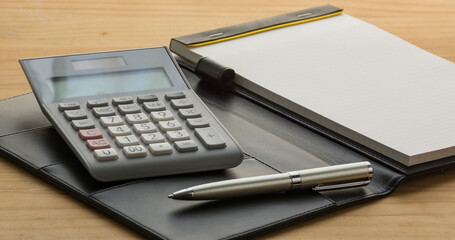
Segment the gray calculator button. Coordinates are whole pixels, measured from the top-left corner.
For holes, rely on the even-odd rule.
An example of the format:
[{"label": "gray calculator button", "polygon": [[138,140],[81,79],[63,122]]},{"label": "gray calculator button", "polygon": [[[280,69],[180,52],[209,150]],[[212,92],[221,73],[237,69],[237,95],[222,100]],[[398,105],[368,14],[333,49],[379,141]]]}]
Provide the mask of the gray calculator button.
[{"label": "gray calculator button", "polygon": [[125,117],[128,123],[131,124],[140,123],[144,123],[149,122],[149,120],[146,114],[142,113],[136,113],[134,114],[127,114]]},{"label": "gray calculator button", "polygon": [[126,96],[124,97],[116,97],[112,99],[112,103],[113,105],[128,104],[133,103],[134,98],[130,96]]},{"label": "gray calculator button", "polygon": [[106,99],[97,99],[93,100],[88,100],[87,103],[87,107],[91,108],[96,107],[101,107],[108,106],[108,100]]},{"label": "gray calculator button", "polygon": [[73,120],[71,124],[74,129],[76,130],[85,129],[94,128],[95,126],[92,120],[88,119],[85,119],[81,120]]},{"label": "gray calculator button", "polygon": [[158,132],[154,132],[156,133],[149,133],[143,134],[141,135],[141,139],[144,143],[149,144],[156,143],[165,142],[164,138],[162,134]]},{"label": "gray calculator button", "polygon": [[187,140],[185,141],[179,141],[174,143],[175,148],[180,152],[190,152],[197,151],[198,149],[198,147],[196,143],[192,140]]},{"label": "gray calculator button", "polygon": [[209,122],[204,118],[193,118],[191,119],[187,119],[187,124],[190,128],[194,129],[195,128],[209,127]]},{"label": "gray calculator button", "polygon": [[175,120],[170,120],[172,121],[162,121],[158,123],[159,128],[163,131],[165,132],[168,131],[180,130],[181,129],[181,125],[179,121]]},{"label": "gray calculator button", "polygon": [[106,148],[104,149],[98,149],[94,150],[94,154],[97,160],[98,159],[100,161],[110,160],[114,160],[118,159],[118,155],[115,149],[111,148]]},{"label": "gray calculator button", "polygon": [[143,157],[147,156],[147,151],[145,147],[141,145],[132,145],[134,146],[129,146],[123,147],[123,152],[126,156],[128,158],[134,158]]},{"label": "gray calculator button", "polygon": [[172,120],[174,119],[173,114],[168,110],[163,111],[151,112],[151,114],[150,114],[152,118],[155,122],[163,121]]},{"label": "gray calculator button", "polygon": [[184,93],[182,92],[173,92],[171,93],[167,93],[165,94],[165,98],[168,100],[174,99],[178,99],[185,98],[186,97]]},{"label": "gray calculator button", "polygon": [[136,136],[132,135],[128,135],[126,136],[119,136],[115,137],[115,141],[118,146],[121,147],[136,145],[140,144]]},{"label": "gray calculator button", "polygon": [[158,155],[171,154],[173,151],[172,147],[169,143],[163,142],[165,143],[159,143],[151,144],[150,143],[149,148],[153,155]]},{"label": "gray calculator button", "polygon": [[186,98],[182,98],[184,99],[175,99],[171,100],[171,105],[174,109],[189,108],[193,107],[193,103],[188,99]]},{"label": "gray calculator button", "polygon": [[158,99],[157,95],[153,94],[148,94],[146,95],[139,95],[137,98],[137,102],[141,103],[146,102],[148,102],[157,101]]},{"label": "gray calculator button", "polygon": [[136,104],[126,104],[124,105],[120,105],[119,104],[118,109],[121,114],[126,114],[137,113],[141,112],[141,111],[140,107]]},{"label": "gray calculator button", "polygon": [[184,109],[179,109],[179,114],[183,119],[192,118],[196,118],[201,117],[201,115],[200,111],[196,108],[188,108]]},{"label": "gray calculator button", "polygon": [[144,102],[143,105],[144,109],[148,112],[154,111],[158,111],[165,110],[165,104],[160,101],[155,101],[157,102]]},{"label": "gray calculator button", "polygon": [[188,140],[191,138],[186,130],[178,130],[176,131],[168,131],[166,134],[167,138],[172,142],[180,141],[184,140]]},{"label": "gray calculator button", "polygon": [[125,125],[121,125],[119,126],[114,126],[108,127],[108,133],[113,137],[117,136],[121,136],[130,135],[131,134],[131,130]]},{"label": "gray calculator button", "polygon": [[196,136],[200,139],[207,148],[212,149],[220,148],[224,148],[226,147],[226,143],[225,141],[216,130],[210,127],[206,128],[196,128],[195,131]]},{"label": "gray calculator button", "polygon": [[156,132],[157,130],[154,124],[150,122],[146,123],[142,123],[134,124],[133,127],[134,131],[138,134],[149,133]]},{"label": "gray calculator button", "polygon": [[66,110],[64,111],[64,115],[67,120],[76,120],[83,119],[87,118],[87,116],[86,112],[82,109],[78,109],[76,110]]},{"label": "gray calculator button", "polygon": [[80,104],[77,102],[68,102],[66,103],[60,103],[58,108],[59,108],[60,111],[69,110],[73,110],[78,109],[80,108]]},{"label": "gray calculator button", "polygon": [[113,116],[101,117],[100,120],[101,123],[104,127],[115,126],[123,125],[123,119],[119,116],[115,115]]},{"label": "gray calculator button", "polygon": [[106,106],[108,107],[97,107],[93,108],[92,112],[93,112],[96,117],[108,116],[112,116],[115,115],[115,110],[110,106]]}]

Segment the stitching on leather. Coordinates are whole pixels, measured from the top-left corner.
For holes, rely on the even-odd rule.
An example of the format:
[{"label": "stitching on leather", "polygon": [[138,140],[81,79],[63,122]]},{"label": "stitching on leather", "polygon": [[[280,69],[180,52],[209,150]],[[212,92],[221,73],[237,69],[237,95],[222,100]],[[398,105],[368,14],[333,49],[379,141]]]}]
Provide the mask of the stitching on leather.
[{"label": "stitching on leather", "polygon": [[14,96],[8,98],[0,99],[0,102],[16,98],[27,95],[31,94],[33,92],[29,92],[25,93]]},{"label": "stitching on leather", "polygon": [[[21,160],[27,164],[27,165],[31,167],[35,165],[32,164],[27,160],[23,158],[11,151],[7,149],[0,145],[0,150],[1,150],[16,158]],[[9,160],[15,162],[17,161],[14,160]],[[36,171],[36,168],[35,169]]]},{"label": "stitching on leather", "polygon": [[10,136],[12,135],[25,133],[34,131],[39,130],[45,129],[48,128],[52,128],[52,126],[48,125],[47,126],[43,126],[29,129],[18,131],[6,134],[0,136],[0,138]]},{"label": "stitching on leather", "polygon": [[[116,209],[111,207],[100,201],[92,196],[89,196],[89,199],[93,201],[98,203],[100,206],[104,207],[130,221],[154,234],[157,236],[161,237],[163,239],[170,239],[166,237],[152,229],[145,225],[128,216]],[[108,212],[107,214],[109,214]]]}]

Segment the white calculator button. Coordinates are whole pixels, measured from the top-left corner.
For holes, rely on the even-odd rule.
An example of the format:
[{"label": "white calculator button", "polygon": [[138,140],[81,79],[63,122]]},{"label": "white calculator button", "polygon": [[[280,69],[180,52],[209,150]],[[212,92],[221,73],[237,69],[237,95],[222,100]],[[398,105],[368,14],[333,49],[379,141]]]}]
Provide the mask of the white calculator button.
[{"label": "white calculator button", "polygon": [[201,117],[201,115],[200,111],[196,108],[188,108],[184,109],[179,109],[179,114],[183,119],[192,118],[196,118]]},{"label": "white calculator button", "polygon": [[181,126],[180,122],[176,120],[172,120],[170,121],[162,121],[158,123],[159,128],[163,131],[171,131],[178,130],[182,129]]},{"label": "white calculator button", "polygon": [[108,106],[108,100],[106,99],[97,99],[93,100],[88,100],[87,103],[87,107],[91,108],[96,107],[101,107]]},{"label": "white calculator button", "polygon": [[157,130],[154,124],[150,122],[146,123],[134,124],[133,127],[134,131],[139,134],[148,133],[156,132]]},{"label": "white calculator button", "polygon": [[166,134],[167,138],[172,142],[180,141],[184,140],[188,140],[191,138],[186,130],[178,130],[176,131],[168,131]]},{"label": "white calculator button", "polygon": [[64,115],[67,120],[78,120],[87,118],[87,116],[86,112],[82,109],[79,109],[75,110],[66,110],[64,111]]},{"label": "white calculator button", "polygon": [[144,123],[149,122],[149,120],[146,114],[142,113],[136,113],[134,114],[127,114],[125,117],[128,123],[131,124],[140,123]]},{"label": "white calculator button", "polygon": [[209,122],[204,118],[193,118],[191,119],[187,119],[187,124],[190,128],[194,129],[195,128],[209,127]]},{"label": "white calculator button", "polygon": [[173,114],[168,110],[165,111],[151,112],[151,114],[150,114],[152,118],[155,122],[171,120],[173,120]]},{"label": "white calculator button", "polygon": [[96,158],[97,159],[101,161],[110,160],[114,160],[118,159],[118,155],[115,149],[111,148],[106,148],[104,149],[98,149],[94,150],[94,154]]},{"label": "white calculator button", "polygon": [[93,108],[92,112],[93,112],[96,117],[108,116],[112,116],[115,115],[115,110],[110,106],[106,106],[108,107],[97,107]]},{"label": "white calculator button", "polygon": [[124,104],[128,104],[133,103],[133,97],[127,96],[123,97],[119,97],[113,98],[112,103],[114,105]]},{"label": "white calculator button", "polygon": [[155,101],[157,102],[144,102],[143,105],[144,109],[148,112],[154,111],[158,111],[165,110],[165,108],[166,108],[164,103],[160,101]]},{"label": "white calculator button", "polygon": [[125,114],[138,113],[141,111],[140,107],[136,104],[132,103],[134,104],[130,104],[120,105],[119,104],[118,109],[121,114]]},{"label": "white calculator button", "polygon": [[174,109],[189,108],[193,107],[193,103],[188,99],[186,98],[182,98],[184,99],[175,99],[171,100],[171,105]]},{"label": "white calculator button", "polygon": [[72,126],[75,130],[84,129],[94,128],[95,126],[92,120],[88,119],[85,119],[81,120],[73,120],[71,124]]},{"label": "white calculator button", "polygon": [[224,148],[226,147],[226,143],[225,141],[215,129],[210,127],[206,127],[208,128],[196,128],[195,131],[196,136],[199,138],[208,149],[213,149]]},{"label": "white calculator button", "polygon": [[164,138],[162,134],[158,132],[154,133],[149,133],[143,134],[141,135],[141,139],[144,143],[149,144],[156,143],[165,142]]},{"label": "white calculator button", "polygon": [[128,126],[124,125],[119,125],[121,126],[114,126],[108,127],[108,133],[113,137],[117,136],[121,136],[130,135],[131,133],[131,131]]},{"label": "white calculator button", "polygon": [[143,157],[147,156],[147,151],[145,147],[141,145],[132,145],[134,146],[129,146],[123,147],[123,152],[126,156],[128,158],[134,158]]},{"label": "white calculator button", "polygon": [[185,98],[185,94],[182,92],[170,92],[172,93],[167,93],[166,92],[165,97],[167,100],[176,99]]},{"label": "white calculator button", "polygon": [[145,95],[141,95],[137,96],[137,102],[141,103],[146,102],[148,102],[157,101],[158,99],[157,95],[153,94],[147,94]]},{"label": "white calculator button", "polygon": [[192,140],[188,140],[186,141],[179,141],[174,143],[175,148],[180,152],[190,152],[197,151],[198,149],[198,147],[196,143]]},{"label": "white calculator button", "polygon": [[101,124],[105,127],[114,126],[123,125],[123,121],[121,117],[116,115],[114,116],[101,117],[100,120]]},{"label": "white calculator button", "polygon": [[69,110],[73,110],[78,109],[80,108],[80,104],[77,102],[68,102],[66,103],[60,103],[58,108],[59,108],[60,111]]},{"label": "white calculator button", "polygon": [[139,142],[136,136],[132,135],[129,135],[125,136],[119,136],[115,137],[115,141],[119,147],[123,147],[127,146],[138,145],[139,143]]},{"label": "white calculator button", "polygon": [[158,155],[171,154],[173,151],[172,147],[169,143],[163,142],[165,143],[159,143],[151,144],[150,143],[149,148],[153,155]]}]

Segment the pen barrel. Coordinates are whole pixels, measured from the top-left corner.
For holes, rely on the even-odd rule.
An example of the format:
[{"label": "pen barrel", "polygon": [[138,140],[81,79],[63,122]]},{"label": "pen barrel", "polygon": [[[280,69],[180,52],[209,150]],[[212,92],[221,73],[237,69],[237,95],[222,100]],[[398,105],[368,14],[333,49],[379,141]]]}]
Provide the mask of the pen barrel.
[{"label": "pen barrel", "polygon": [[[345,187],[349,187],[367,185],[370,181],[373,175],[373,170],[371,164],[368,162],[358,162],[356,163],[352,163],[318,168],[291,172],[289,174],[294,176],[299,175],[301,184],[299,188],[312,188],[315,190],[324,190],[337,189]],[[293,182],[296,182],[295,178]]]},{"label": "pen barrel", "polygon": [[281,174],[277,174],[236,179],[199,185],[191,188],[194,193],[194,199],[204,200],[205,199],[216,199],[227,198],[266,193],[286,191],[290,189],[291,183],[291,179],[287,173],[283,173]]}]

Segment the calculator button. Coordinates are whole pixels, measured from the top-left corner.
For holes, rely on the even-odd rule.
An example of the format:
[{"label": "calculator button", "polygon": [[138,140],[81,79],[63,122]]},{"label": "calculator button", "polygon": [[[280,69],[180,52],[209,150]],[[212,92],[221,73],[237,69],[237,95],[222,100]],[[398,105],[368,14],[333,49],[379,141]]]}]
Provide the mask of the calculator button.
[{"label": "calculator button", "polygon": [[180,152],[188,152],[197,151],[198,149],[198,147],[196,143],[192,140],[187,140],[185,141],[179,141],[174,143],[175,148]]},{"label": "calculator button", "polygon": [[166,134],[167,138],[172,142],[180,141],[185,140],[189,140],[190,138],[188,132],[184,130],[178,130],[176,131],[168,131]]},{"label": "calculator button", "polygon": [[87,103],[87,107],[91,108],[96,107],[101,107],[108,106],[108,100],[106,99],[97,99],[93,100],[88,100]]},{"label": "calculator button", "polygon": [[195,131],[196,136],[200,139],[207,148],[212,149],[220,148],[224,148],[226,147],[226,143],[225,141],[219,134],[216,130],[210,127],[206,128],[196,128]]},{"label": "calculator button", "polygon": [[111,116],[115,115],[115,109],[110,106],[106,106],[108,107],[97,107],[93,108],[92,112],[93,112],[96,117]]},{"label": "calculator button", "polygon": [[151,144],[150,143],[149,148],[153,155],[159,155],[170,154],[174,151],[173,150],[170,144],[165,142],[163,143],[159,143]]},{"label": "calculator button", "polygon": [[115,141],[119,147],[129,146],[134,145],[138,145],[139,143],[139,142],[136,136],[132,135],[127,135],[129,136],[119,136],[115,137]]},{"label": "calculator button", "polygon": [[141,145],[136,145],[132,146],[129,146],[123,147],[123,152],[126,156],[128,158],[134,158],[143,157],[147,156],[147,151],[145,147]]},{"label": "calculator button", "polygon": [[144,109],[148,112],[154,111],[158,111],[165,110],[165,104],[160,101],[155,101],[157,102],[144,102],[143,105]]},{"label": "calculator button", "polygon": [[158,132],[154,133],[149,133],[143,134],[141,135],[141,139],[144,143],[149,144],[156,143],[165,142],[164,138],[162,134]]},{"label": "calculator button", "polygon": [[94,128],[95,126],[92,120],[88,119],[84,119],[82,120],[73,120],[71,124],[74,129],[76,130],[83,129],[87,129]]},{"label": "calculator button", "polygon": [[131,130],[125,125],[121,125],[119,126],[114,126],[108,127],[108,133],[113,137],[117,136],[121,136],[130,135],[131,134]]},{"label": "calculator button", "polygon": [[178,99],[185,98],[186,97],[184,93],[182,92],[173,92],[171,93],[167,93],[165,94],[165,98],[168,100],[174,99]]},{"label": "calculator button", "polygon": [[148,94],[146,95],[139,95],[137,98],[137,102],[141,103],[146,102],[148,102],[157,101],[158,99],[157,95],[153,94]]},{"label": "calculator button", "polygon": [[171,120],[173,120],[173,114],[168,110],[165,111],[151,112],[151,114],[150,114],[152,118],[155,122]]},{"label": "calculator button", "polygon": [[193,107],[193,103],[188,99],[184,98],[182,99],[177,99],[171,100],[171,105],[174,109],[189,108]]},{"label": "calculator button", "polygon": [[184,119],[190,118],[194,118],[201,117],[201,115],[200,111],[196,108],[189,108],[185,109],[179,109],[179,115]]},{"label": "calculator button", "polygon": [[133,97],[127,96],[125,97],[119,97],[113,98],[112,103],[114,105],[127,104],[133,103]]},{"label": "calculator button", "polygon": [[86,141],[86,145],[87,145],[89,149],[93,150],[98,149],[110,148],[110,144],[108,140],[104,138],[100,138],[102,139],[96,139],[88,140]]},{"label": "calculator button", "polygon": [[81,139],[85,140],[90,139],[95,139],[102,138],[102,133],[99,129],[95,128],[93,129],[82,129],[78,131],[78,135],[79,135]]},{"label": "calculator button", "polygon": [[100,120],[101,124],[105,127],[114,126],[123,125],[123,121],[121,117],[116,115],[114,116],[101,117]]},{"label": "calculator button", "polygon": [[128,114],[126,115],[126,119],[129,124],[142,123],[149,122],[149,120],[146,114],[142,113],[138,113],[134,114]]},{"label": "calculator button", "polygon": [[134,124],[133,127],[134,131],[139,134],[148,133],[156,132],[157,130],[154,124],[149,122],[147,123]]},{"label": "calculator button", "polygon": [[58,108],[59,108],[60,111],[69,110],[73,110],[78,109],[80,108],[80,104],[77,102],[68,102],[66,103],[60,103]]},{"label": "calculator button", "polygon": [[190,128],[194,129],[195,128],[209,127],[209,122],[204,118],[194,118],[192,119],[187,119],[187,124]]},{"label": "calculator button", "polygon": [[110,160],[114,160],[118,159],[118,155],[115,149],[111,148],[107,148],[105,149],[100,149],[94,150],[94,154],[97,160],[98,159],[100,161]]},{"label": "calculator button", "polygon": [[79,109],[75,110],[66,110],[64,111],[64,115],[67,120],[78,120],[87,118],[87,116],[86,112],[82,109]]},{"label": "calculator button", "polygon": [[179,130],[181,129],[181,125],[179,121],[175,120],[170,120],[172,121],[162,121],[158,123],[159,128],[163,131],[170,131]]},{"label": "calculator button", "polygon": [[136,104],[132,103],[134,104],[130,104],[120,105],[119,104],[118,109],[121,114],[126,114],[137,113],[141,112],[141,111],[140,107]]}]

